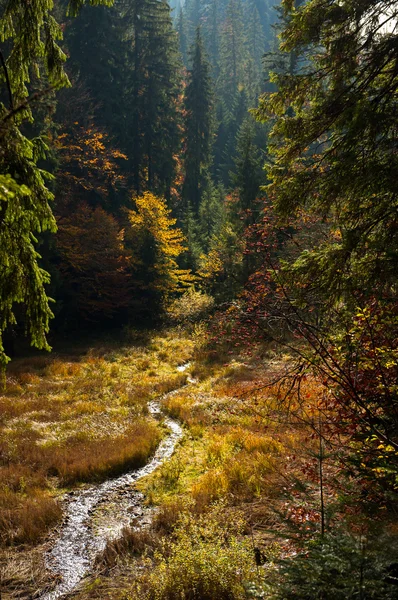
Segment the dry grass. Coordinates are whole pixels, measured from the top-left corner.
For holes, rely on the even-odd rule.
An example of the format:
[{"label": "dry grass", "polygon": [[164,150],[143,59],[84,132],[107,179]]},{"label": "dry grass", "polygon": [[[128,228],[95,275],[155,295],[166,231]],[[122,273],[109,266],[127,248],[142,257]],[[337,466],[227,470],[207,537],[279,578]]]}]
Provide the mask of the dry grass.
[{"label": "dry grass", "polygon": [[[315,451],[316,443],[296,417],[310,416],[316,408],[318,388],[312,379],[303,382],[302,392],[306,399],[305,408],[289,397],[286,403],[280,388],[269,384],[283,366],[274,357],[266,370],[259,364],[241,362],[237,359],[223,364],[211,364],[205,354],[197,353],[197,360],[188,371],[178,372],[175,368],[192,358],[193,342],[174,332],[146,340],[144,344],[119,349],[103,347],[74,360],[60,358],[15,366],[9,377],[9,391],[0,401],[3,407],[0,479],[0,507],[4,505],[6,518],[1,523],[4,543],[36,542],[58,518],[56,493],[61,487],[102,478],[143,463],[159,441],[159,428],[147,415],[147,401],[184,385],[188,377],[196,376],[201,380],[165,397],[164,406],[171,416],[185,423],[187,434],[171,460],[138,484],[149,502],[158,506],[151,529],[143,532],[126,530],[120,540],[109,545],[97,563],[95,574],[76,595],[79,600],[170,597],[160,595],[162,569],[173,567],[178,574],[181,566],[178,552],[195,554],[196,550],[182,532],[181,522],[188,519],[193,531],[203,516],[212,514],[212,537],[192,563],[194,570],[199,565],[210,568],[228,554],[231,541],[239,547],[241,540],[244,544],[270,545],[265,528],[277,524],[275,507],[305,521],[308,514],[317,528],[316,464],[302,488],[303,466],[308,467],[308,456]],[[238,536],[225,533],[225,514],[236,520],[243,511],[245,524]],[[297,507],[301,491],[312,503],[305,512],[292,512],[292,497]],[[252,569],[253,558],[249,550],[245,555],[244,569]],[[30,519],[19,516],[33,514],[37,529],[29,530]],[[218,502],[222,505],[216,519],[214,509]],[[220,593],[214,579],[214,599]],[[170,551],[165,548],[162,539],[170,544]],[[131,581],[138,581],[133,590]],[[219,538],[219,546],[212,543]]]},{"label": "dry grass", "polygon": [[40,597],[41,594],[50,589],[52,583],[56,580],[56,576],[49,577],[48,572],[45,567],[44,553],[45,548],[39,547],[27,553],[19,552],[14,549],[8,549],[0,551],[0,566],[1,596],[2,600],[28,600],[32,598]]},{"label": "dry grass", "polygon": [[[174,584],[187,563],[193,568],[182,575],[181,586],[194,574],[203,571],[195,585],[201,586],[215,564],[227,555],[231,542],[260,548],[268,555],[290,552],[292,548],[285,541],[288,523],[310,533],[319,528],[319,492],[317,476],[317,442],[310,427],[304,422],[316,415],[319,387],[310,377],[303,381],[301,391],[305,401],[301,405],[294,396],[284,397],[284,390],[272,384],[287,360],[283,358],[277,361],[274,354],[266,369],[261,363],[243,363],[236,359],[226,364],[208,364],[207,358],[189,368],[189,375],[199,375],[200,382],[185,387],[165,399],[164,406],[171,416],[182,421],[186,427],[186,434],[171,460],[138,484],[139,489],[145,493],[148,503],[158,505],[150,531],[143,535],[128,531],[121,542],[108,548],[94,582],[76,595],[79,600],[133,598],[137,600],[154,598],[164,600],[176,597]],[[214,537],[206,544],[202,544],[207,534],[200,528],[196,547],[185,535],[183,523],[188,519],[192,527],[205,523],[211,514]],[[234,522],[243,519],[243,526],[237,538],[225,531],[225,523],[228,516]],[[249,570],[253,568],[253,554],[249,550],[240,568]],[[213,591],[206,598],[222,598],[224,592],[218,589],[216,576]],[[286,517],[286,525],[281,526],[283,513]],[[219,546],[213,540],[220,540]]]},{"label": "dry grass", "polygon": [[185,362],[191,357],[193,344],[178,332],[166,332],[152,337],[130,334],[135,342],[122,346],[104,345],[91,349],[82,349],[69,355],[46,355],[13,361],[7,374],[6,390],[0,397],[0,545],[37,543],[59,519],[62,514],[56,498],[62,489],[82,482],[97,481],[143,465],[159,443],[162,432],[158,424],[148,415],[146,402],[186,383],[186,374],[176,371],[176,366]]},{"label": "dry grass", "polygon": [[[290,359],[286,356],[276,356],[273,349],[265,364],[261,360],[240,361],[238,357],[223,364],[209,361],[209,356],[201,348],[188,374],[199,378],[199,382],[189,385],[164,399],[164,407],[170,415],[185,423],[186,434],[171,460],[138,484],[139,489],[145,493],[148,503],[158,505],[150,530],[141,533],[126,531],[122,540],[108,547],[98,566],[98,572],[85,588],[75,595],[80,600],[119,600],[126,598],[137,600],[173,600],[179,598],[233,599],[249,597],[234,578],[237,573],[247,572],[253,582],[259,570],[253,570],[254,548],[260,549],[270,562],[277,556],[285,556],[298,549],[300,541],[320,530],[320,513],[318,441],[310,422],[319,417],[318,402],[322,387],[309,375],[301,380],[301,400],[274,383]],[[326,456],[324,464],[324,492],[327,508],[332,510],[336,497],[333,487],[333,466]],[[220,588],[222,565],[234,565],[226,590]],[[240,522],[242,526],[238,531],[229,530],[226,524]],[[244,556],[230,549],[247,550]]]},{"label": "dry grass", "polygon": [[[285,359],[278,362],[275,357],[266,371],[261,363],[241,363],[236,359],[226,364],[209,367],[206,378],[206,362],[192,366],[191,373],[201,372],[202,381],[166,398],[164,405],[169,414],[183,422],[189,432],[172,461],[140,483],[140,487],[146,494],[149,502],[159,505],[166,524],[165,529],[171,530],[188,505],[195,514],[208,511],[214,503],[221,500],[229,505],[256,506],[257,513],[261,512],[261,519],[272,521],[276,502],[281,506],[288,495],[298,493],[298,481],[303,480],[303,466],[308,467],[308,460],[312,465],[312,473],[308,473],[309,487],[314,486],[316,498],[316,444],[311,429],[300,420],[303,416],[307,417],[315,411],[320,387],[310,378],[302,383],[302,394],[306,400],[304,408],[292,396],[284,401],[282,389],[272,383],[284,365]],[[309,489],[304,485],[305,495]],[[263,506],[259,512],[259,503]]]}]

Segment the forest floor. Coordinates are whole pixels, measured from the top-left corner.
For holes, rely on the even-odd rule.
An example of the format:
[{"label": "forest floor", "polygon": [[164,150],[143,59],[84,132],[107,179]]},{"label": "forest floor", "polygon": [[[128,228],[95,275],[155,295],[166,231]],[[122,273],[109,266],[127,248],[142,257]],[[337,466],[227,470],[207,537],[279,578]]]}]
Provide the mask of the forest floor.
[{"label": "forest floor", "polygon": [[[147,401],[159,398],[165,412],[183,424],[185,434],[169,461],[133,486],[145,495],[145,504],[156,507],[151,525],[126,529],[119,541],[110,542],[95,564],[94,572],[81,583],[72,596],[79,599],[170,599],[183,597],[188,585],[196,589],[198,598],[238,598],[261,597],[260,592],[275,559],[295,553],[299,544],[319,530],[322,517],[327,513],[328,524],[339,515],[334,509],[338,495],[331,452],[323,457],[323,512],[319,484],[319,441],[312,426],[319,390],[311,377],[303,382],[301,393],[306,405],[298,405],[294,397],[286,397],[277,382],[292,358],[267,347],[251,358],[231,354],[231,348],[215,357],[204,348],[201,327],[193,327],[191,331],[171,330],[153,334],[133,334],[122,344],[110,343],[60,354],[14,361],[8,371],[6,392],[1,397],[1,458],[0,476],[2,600],[33,598],[50,585],[51,577],[44,567],[44,554],[52,543],[62,516],[62,495],[89,482],[98,482],[144,464],[166,432],[147,412]],[[189,363],[183,372],[177,367]]]}]

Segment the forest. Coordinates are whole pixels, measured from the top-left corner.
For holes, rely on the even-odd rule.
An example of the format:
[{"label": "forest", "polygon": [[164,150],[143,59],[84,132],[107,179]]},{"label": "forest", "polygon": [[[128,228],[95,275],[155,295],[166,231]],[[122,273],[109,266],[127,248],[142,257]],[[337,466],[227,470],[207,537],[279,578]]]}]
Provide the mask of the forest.
[{"label": "forest", "polygon": [[388,0],[35,0],[0,0],[0,600],[390,600],[398,598],[398,3]]}]

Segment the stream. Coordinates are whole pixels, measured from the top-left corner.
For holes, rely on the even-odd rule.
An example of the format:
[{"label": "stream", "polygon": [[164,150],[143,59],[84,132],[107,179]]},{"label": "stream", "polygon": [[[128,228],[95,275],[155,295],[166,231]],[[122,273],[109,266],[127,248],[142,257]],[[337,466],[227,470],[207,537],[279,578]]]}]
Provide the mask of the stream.
[{"label": "stream", "polygon": [[[159,445],[153,458],[143,467],[101,484],[70,493],[67,502],[65,519],[57,540],[47,556],[47,567],[62,580],[54,590],[41,596],[39,600],[55,600],[73,591],[82,579],[89,574],[97,555],[105,549],[107,542],[118,538],[124,528],[130,525],[134,518],[137,528],[151,521],[143,509],[143,495],[131,488],[133,483],[152,472],[171,457],[177,443],[184,433],[178,423],[167,417],[163,421],[171,432]],[[152,402],[147,406],[152,415],[159,418],[162,414],[159,403]],[[178,370],[184,370],[182,365]]]}]

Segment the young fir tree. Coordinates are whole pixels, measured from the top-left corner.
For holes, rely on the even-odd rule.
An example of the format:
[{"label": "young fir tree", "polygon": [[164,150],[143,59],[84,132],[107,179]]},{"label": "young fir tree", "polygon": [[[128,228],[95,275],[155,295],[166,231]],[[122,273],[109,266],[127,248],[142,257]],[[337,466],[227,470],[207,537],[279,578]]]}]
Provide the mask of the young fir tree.
[{"label": "young fir tree", "polygon": [[[234,171],[231,176],[232,181],[239,193],[240,209],[251,213],[255,208],[255,201],[259,193],[261,184],[264,182],[265,177],[263,169],[263,157],[260,149],[257,143],[256,123],[251,116],[247,116],[243,122],[237,134],[236,147],[236,155],[234,159],[235,167]],[[253,220],[249,217],[249,221]]]},{"label": "young fir tree", "polygon": [[249,55],[247,51],[243,12],[240,0],[230,0],[221,26],[220,47],[220,73],[216,86],[218,102],[217,107],[217,115],[218,129],[215,144],[215,160],[214,169],[218,177],[226,187],[229,187],[229,174],[233,167],[233,158],[235,151],[235,140],[237,132],[248,109],[247,82]]},{"label": "young fir tree", "polygon": [[220,71],[220,23],[219,4],[219,0],[213,0],[207,7],[206,20],[203,26],[203,33],[206,50],[212,67],[212,76],[214,81],[217,81]]},{"label": "young fir tree", "polygon": [[197,29],[201,24],[202,11],[201,0],[186,0],[185,7],[187,23],[188,47],[191,47],[195,42],[195,38]]},{"label": "young fir tree", "polygon": [[203,196],[199,211],[199,228],[202,251],[207,254],[210,250],[215,239],[217,239],[225,220],[225,212],[224,208],[225,192],[223,186],[216,186],[209,181]]},{"label": "young fir tree", "polygon": [[204,52],[200,31],[198,27],[196,35],[196,40],[191,52],[192,67],[189,73],[189,79],[185,96],[185,177],[182,192],[185,208],[191,207],[195,214],[198,215],[200,205],[207,178],[208,169],[211,161],[212,123],[212,87],[210,75],[210,67]]},{"label": "young fir tree", "polygon": [[246,45],[244,18],[241,0],[230,0],[227,10],[226,16],[221,30],[220,75],[218,82],[217,91],[220,98],[230,106],[231,101],[244,86],[245,80],[245,74],[248,56]]},{"label": "young fir tree", "polygon": [[[121,145],[128,115],[125,107],[126,85],[126,76],[129,71],[129,55],[130,45],[126,37],[126,26],[122,18],[122,0],[117,0],[113,7],[96,6],[91,8],[84,6],[78,18],[67,22],[65,32],[65,42],[70,58],[70,67],[74,83],[84,87],[90,96],[93,109],[93,116],[96,126],[104,128],[112,137],[117,145]],[[75,121],[81,121],[85,118],[84,110],[82,114],[76,114]],[[67,103],[69,98],[64,98]]]},{"label": "young fir tree", "polygon": [[249,57],[246,76],[246,85],[249,104],[253,107],[256,105],[258,96],[263,91],[263,68],[262,61],[266,46],[265,37],[258,10],[253,0],[248,0],[245,5],[245,18],[247,34],[246,41],[246,46]]},{"label": "young fir tree", "polygon": [[219,103],[217,109],[217,114],[219,126],[214,147],[215,160],[214,169],[217,179],[221,181],[227,188],[230,187],[230,174],[234,168],[234,159],[236,152],[236,139],[237,133],[244,119],[246,118],[248,109],[248,101],[245,88],[243,88],[232,98],[229,104],[225,101]]}]

